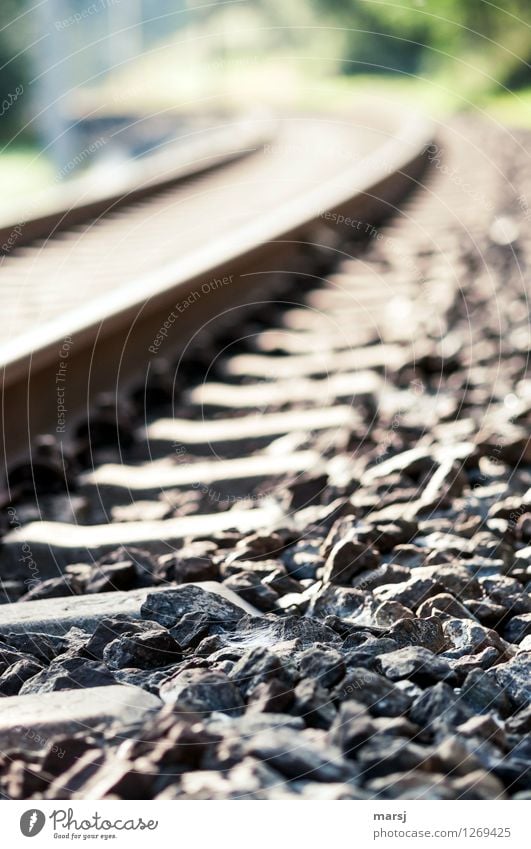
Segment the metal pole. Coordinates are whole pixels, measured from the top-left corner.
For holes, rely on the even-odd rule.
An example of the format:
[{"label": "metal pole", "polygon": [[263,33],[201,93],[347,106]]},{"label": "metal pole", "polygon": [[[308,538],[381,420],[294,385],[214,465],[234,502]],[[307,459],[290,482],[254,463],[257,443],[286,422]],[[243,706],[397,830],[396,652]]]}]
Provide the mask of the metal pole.
[{"label": "metal pole", "polygon": [[68,16],[68,5],[62,0],[47,0],[46,3],[36,5],[35,12],[36,31],[34,38],[42,37],[33,53],[34,77],[32,84],[32,97],[34,105],[34,113],[39,116],[36,120],[37,133],[59,172],[68,162],[74,153],[71,135],[68,129],[68,120],[65,100],[62,96],[68,89],[70,85],[64,64],[57,64],[68,55],[69,42],[67,29],[61,27]]},{"label": "metal pole", "polygon": [[109,38],[108,43],[108,71],[112,70],[116,66],[140,54],[143,48],[143,19],[142,0],[102,0],[106,3],[107,9]]}]

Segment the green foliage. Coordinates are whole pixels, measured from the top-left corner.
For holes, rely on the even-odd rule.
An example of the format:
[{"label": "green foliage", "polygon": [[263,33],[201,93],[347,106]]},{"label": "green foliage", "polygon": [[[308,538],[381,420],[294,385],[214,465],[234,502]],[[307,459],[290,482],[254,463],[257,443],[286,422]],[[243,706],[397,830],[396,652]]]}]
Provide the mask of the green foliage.
[{"label": "green foliage", "polygon": [[[395,73],[396,77],[436,76],[442,87],[467,100],[497,89],[531,86],[531,31],[530,0],[248,0],[242,3],[203,3],[198,0],[187,0],[188,15],[162,17],[158,25],[160,31],[202,19],[210,37],[197,41],[205,47],[219,43],[218,51],[224,62],[228,55],[246,53],[267,58],[277,53],[285,63],[286,57],[303,56],[311,70],[341,71],[342,75]],[[3,144],[23,127],[30,108],[29,70],[35,48],[28,48],[38,35],[36,28],[37,16],[29,0],[0,0],[0,137]],[[181,8],[186,0],[143,0],[144,8],[156,18],[157,12]],[[198,63],[204,61],[198,47]]]},{"label": "green foliage", "polygon": [[28,44],[28,16],[20,17],[27,7],[26,0],[1,0],[0,7],[0,136],[5,143],[21,127],[25,110],[27,106],[28,94],[27,85],[29,73],[29,58],[25,49]]},{"label": "green foliage", "polygon": [[502,82],[530,83],[531,79],[531,23],[529,19],[529,0],[414,0],[310,0],[322,19],[344,28],[344,50],[342,70],[347,73],[392,72],[414,74],[441,69],[461,60],[496,71]]}]

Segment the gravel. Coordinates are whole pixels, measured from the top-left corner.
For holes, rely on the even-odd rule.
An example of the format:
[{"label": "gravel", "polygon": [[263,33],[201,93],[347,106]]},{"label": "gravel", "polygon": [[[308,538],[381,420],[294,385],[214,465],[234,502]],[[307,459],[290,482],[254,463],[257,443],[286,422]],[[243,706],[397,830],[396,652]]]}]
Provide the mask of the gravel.
[{"label": "gravel", "polygon": [[[270,457],[308,449],[321,459],[316,467],[285,483],[274,477],[264,499],[267,509],[257,517],[256,490],[245,491],[250,504],[218,503],[223,522],[208,521],[208,532],[114,548],[88,563],[72,560],[63,576],[47,578],[28,591],[20,575],[9,584],[24,610],[34,602],[118,591],[145,591],[138,613],[112,611],[56,636],[25,628],[0,632],[0,695],[6,699],[124,683],[148,692],[156,707],[119,733],[104,726],[80,733],[52,734],[29,751],[23,740],[0,757],[0,792],[13,799],[142,798],[173,799],[465,799],[530,798],[531,712],[531,456],[528,437],[531,391],[526,371],[529,348],[527,300],[518,274],[531,263],[531,243],[522,238],[517,259],[488,236],[492,215],[463,195],[457,211],[474,229],[475,245],[429,192],[416,200],[435,238],[445,237],[459,287],[424,232],[405,217],[389,226],[389,237],[367,245],[365,263],[392,286],[405,283],[397,322],[390,301],[377,309],[378,334],[369,335],[374,362],[386,362],[378,345],[398,345],[402,354],[390,368],[340,374],[323,402],[327,381],[306,379],[279,387],[270,378],[252,385],[234,375],[227,398],[219,396],[224,385],[205,382],[191,391],[178,411],[182,423],[198,416],[198,397],[226,412],[234,395],[243,406],[230,411],[234,421],[263,396],[270,416],[291,410],[308,418],[308,428],[244,443],[263,467]],[[351,264],[335,268],[356,290],[352,305],[337,310],[335,286],[315,284],[322,300],[316,337],[323,343],[329,315],[343,321],[349,344],[363,345],[368,336],[354,308],[357,284]],[[150,500],[158,528],[204,509],[203,493],[161,491]],[[353,413],[339,433],[310,427],[316,399],[328,408],[346,397]],[[315,340],[307,310],[285,307],[272,315],[282,334]],[[481,132],[465,121],[463,130],[500,160],[500,131]],[[421,283],[394,257],[389,242],[397,236],[415,259]],[[496,210],[506,210],[507,200],[492,173],[484,184]],[[114,510],[124,527],[143,518],[118,504]],[[470,180],[480,178],[474,155],[466,162]],[[21,503],[19,514],[34,523],[35,508]],[[269,319],[247,335],[257,345]],[[221,594],[188,583],[215,581]],[[342,341],[336,329],[329,334],[332,353]],[[198,443],[189,464],[202,460]]]}]

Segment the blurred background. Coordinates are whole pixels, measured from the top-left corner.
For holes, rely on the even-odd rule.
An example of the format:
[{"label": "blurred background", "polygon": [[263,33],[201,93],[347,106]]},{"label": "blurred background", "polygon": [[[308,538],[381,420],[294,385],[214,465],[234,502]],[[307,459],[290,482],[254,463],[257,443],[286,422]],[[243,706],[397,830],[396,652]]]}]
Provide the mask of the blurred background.
[{"label": "blurred background", "polygon": [[439,121],[450,110],[469,108],[489,113],[494,119],[516,125],[531,124],[531,18],[528,0],[504,0],[503,5],[480,0],[209,0],[2,0],[0,8],[0,179],[6,206],[88,173],[109,173],[121,165],[179,144],[190,144],[229,125],[238,115],[270,110],[279,112],[345,109],[372,92],[393,92],[422,106]]}]

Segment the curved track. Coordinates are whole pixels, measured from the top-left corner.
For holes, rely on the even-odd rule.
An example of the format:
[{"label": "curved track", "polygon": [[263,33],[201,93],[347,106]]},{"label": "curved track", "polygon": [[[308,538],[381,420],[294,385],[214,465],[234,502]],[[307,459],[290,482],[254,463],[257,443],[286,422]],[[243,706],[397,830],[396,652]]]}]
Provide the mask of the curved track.
[{"label": "curved track", "polygon": [[[530,489],[527,270],[530,262],[526,209],[513,190],[528,185],[523,136],[511,139],[472,120],[458,120],[429,148],[426,128],[410,125],[403,142],[323,182],[253,222],[237,227],[222,256],[206,244],[202,264],[161,271],[148,293],[127,288],[129,301],[110,300],[113,316],[89,315],[63,362],[65,394],[79,378],[88,409],[51,438],[50,413],[57,418],[56,365],[39,366],[39,384],[25,384],[13,364],[12,388],[41,405],[48,436],[30,440],[31,459],[10,464],[0,564],[5,603],[0,609],[0,691],[3,695],[1,788],[8,798],[385,798],[526,798],[529,652]],[[88,403],[96,379],[113,392]],[[54,345],[43,345],[38,356],[49,357]]]}]

